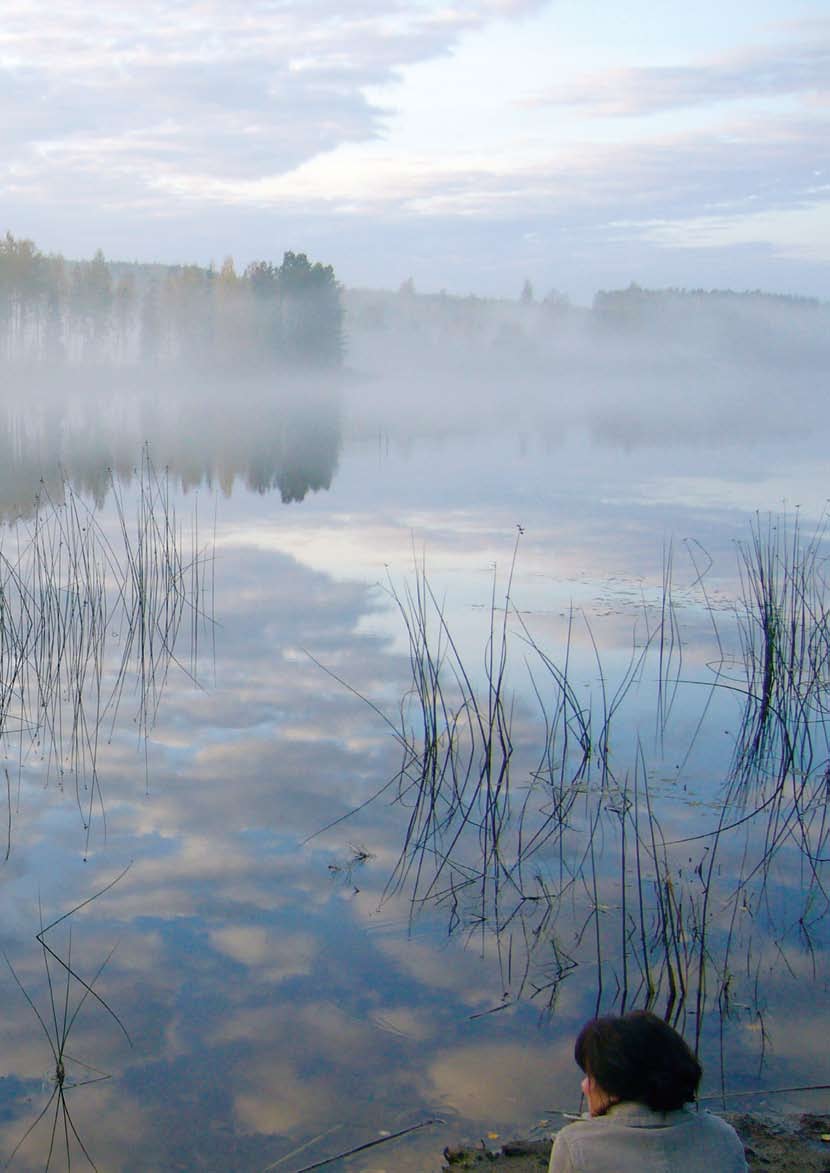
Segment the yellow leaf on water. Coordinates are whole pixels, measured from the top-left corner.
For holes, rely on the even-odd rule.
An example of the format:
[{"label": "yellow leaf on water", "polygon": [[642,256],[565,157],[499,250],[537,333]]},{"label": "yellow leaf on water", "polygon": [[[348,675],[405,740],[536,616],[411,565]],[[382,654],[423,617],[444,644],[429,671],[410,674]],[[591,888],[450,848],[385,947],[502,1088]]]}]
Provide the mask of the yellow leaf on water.
[{"label": "yellow leaf on water", "polygon": [[493,1139],[498,1139],[499,1135],[498,1133],[494,1132],[488,1132],[487,1135],[488,1139],[495,1140]]},{"label": "yellow leaf on water", "polygon": [[821,1141],[826,1143],[830,1143],[830,1133],[826,1133],[828,1134],[822,1134],[820,1137]]}]

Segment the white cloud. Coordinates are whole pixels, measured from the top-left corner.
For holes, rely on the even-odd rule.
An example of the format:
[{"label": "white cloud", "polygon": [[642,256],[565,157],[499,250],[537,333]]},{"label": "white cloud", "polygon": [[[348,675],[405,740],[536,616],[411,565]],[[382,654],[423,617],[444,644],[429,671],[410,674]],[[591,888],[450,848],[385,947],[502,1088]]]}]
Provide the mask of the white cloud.
[{"label": "white cloud", "polygon": [[591,116],[641,116],[716,103],[779,98],[795,95],[826,101],[830,95],[830,24],[825,24],[818,35],[813,31],[809,40],[742,50],[700,63],[653,67],[620,68],[574,78],[555,86],[527,103],[569,106]]},{"label": "white cloud", "polygon": [[[772,285],[777,261],[787,260],[788,288],[799,272],[821,284],[815,254],[804,251],[781,216],[822,204],[827,194],[811,173],[826,168],[830,31],[827,20],[773,25],[792,10],[769,0],[758,10],[688,43],[689,22],[669,21],[654,43],[645,5],[635,5],[631,17],[646,39],[637,51],[629,29],[614,51],[600,6],[594,14],[542,0],[355,0],[353,4],[255,0],[243,9],[213,0],[147,1],[131,9],[9,0],[0,32],[0,192],[10,231],[32,236],[42,248],[82,256],[101,246],[109,256],[207,263],[231,252],[244,262],[299,247],[332,262],[344,281],[396,285],[411,273],[423,287],[510,293],[529,275],[538,287],[585,282],[580,297],[623,276],[678,282],[692,263],[696,231],[684,236],[650,229],[712,216],[731,224],[755,216],[742,234],[710,233],[718,249],[759,242],[754,270],[746,252],[722,254],[726,284]],[[753,275],[729,276],[736,259]]]},{"label": "white cloud", "polygon": [[104,173],[125,163],[136,182],[151,164],[163,174],[194,174],[217,178],[279,174],[340,143],[368,139],[380,133],[385,113],[365,99],[364,88],[389,81],[400,67],[449,52],[461,35],[499,16],[516,17],[538,6],[536,0],[435,5],[365,0],[350,4],[281,5],[277,8],[263,0],[247,5],[242,18],[235,6],[192,1],[175,6],[153,3],[118,9],[65,3],[54,9],[41,2],[6,5],[0,40],[0,89],[6,109],[15,110],[0,131],[5,158],[36,160],[45,178],[49,163],[62,162],[71,170],[97,157]]},{"label": "white cloud", "polygon": [[693,217],[675,222],[657,221],[640,225],[643,235],[665,247],[687,249],[711,248],[727,244],[757,244],[773,241],[773,246],[782,256],[817,261],[830,264],[830,205],[826,202],[772,213],[762,211],[745,215],[739,219],[716,215]]}]

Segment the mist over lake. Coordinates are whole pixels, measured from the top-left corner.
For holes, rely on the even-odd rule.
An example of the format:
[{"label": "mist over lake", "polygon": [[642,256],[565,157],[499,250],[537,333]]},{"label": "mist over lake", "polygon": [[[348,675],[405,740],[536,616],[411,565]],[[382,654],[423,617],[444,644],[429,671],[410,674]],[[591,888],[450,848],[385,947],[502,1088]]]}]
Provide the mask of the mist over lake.
[{"label": "mist over lake", "polygon": [[647,1007],[680,1031],[704,1065],[701,1105],[768,1117],[826,1116],[828,1018],[830,326],[830,17],[825,0],[655,6],[643,0],[450,0],[121,5],[5,0],[0,28],[0,1123],[0,1163],[12,1170],[439,1172],[444,1146],[497,1147],[514,1136],[543,1140],[584,1107],[572,1044],[587,1018]]},{"label": "mist over lake", "polygon": [[[821,1083],[827,972],[827,645],[826,596],[827,306],[809,300],[647,292],[634,288],[592,306],[342,290],[343,363],[286,360],[216,372],[183,351],[6,362],[3,400],[1,645],[4,819],[2,1148],[17,1169],[43,1168],[57,1121],[56,1160],[91,1158],[100,1169],[293,1167],[438,1118],[394,1144],[396,1169],[436,1169],[447,1137],[544,1132],[580,1106],[570,1041],[588,1015],[649,1003],[698,1044],[706,1072],[702,1094],[717,1096]],[[776,1106],[811,1108],[810,1093],[787,1093]]]}]

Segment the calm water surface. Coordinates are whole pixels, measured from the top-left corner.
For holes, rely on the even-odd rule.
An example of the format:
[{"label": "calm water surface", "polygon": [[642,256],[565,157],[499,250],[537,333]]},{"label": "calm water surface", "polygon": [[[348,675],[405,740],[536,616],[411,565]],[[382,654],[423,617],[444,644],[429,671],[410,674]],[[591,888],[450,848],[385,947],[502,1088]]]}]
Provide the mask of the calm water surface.
[{"label": "calm water surface", "polygon": [[[249,393],[252,405],[176,417],[172,408],[53,411],[10,419],[3,477],[6,565],[23,568],[38,528],[61,516],[64,527],[49,547],[59,568],[68,533],[99,529],[119,558],[127,532],[136,566],[161,546],[181,555],[182,619],[143,649],[119,611],[116,570],[107,568],[108,631],[99,680],[72,681],[70,648],[48,706],[4,672],[3,789],[2,946],[7,956],[0,1013],[0,1142],[7,1157],[46,1106],[47,1112],[14,1154],[14,1169],[44,1168],[57,1119],[53,1168],[66,1165],[66,1134],[48,1035],[63,1041],[64,1091],[73,1127],[99,1169],[293,1169],[436,1117],[443,1122],[350,1159],[350,1169],[437,1170],[443,1145],[456,1139],[543,1133],[580,1104],[570,1040],[589,1013],[644,1003],[650,972],[661,1011],[669,996],[657,899],[674,910],[673,969],[689,978],[671,1010],[687,1034],[699,1033],[708,1093],[826,1083],[827,934],[825,920],[826,849],[806,866],[802,839],[825,846],[818,789],[800,830],[786,803],[723,836],[710,873],[713,829],[742,822],[756,799],[722,805],[743,711],[737,618],[739,542],[749,542],[755,511],[785,513],[811,534],[826,499],[826,422],[815,417],[784,440],[773,425],[745,438],[723,429],[658,429],[620,447],[585,419],[560,428],[549,416],[457,419],[443,432],[428,408],[399,421],[377,387],[370,405],[351,387],[341,410],[328,394],[292,411]],[[619,694],[603,752],[579,782],[560,834],[540,843],[523,873],[524,901],[508,882],[499,896],[472,882],[485,832],[447,826],[397,887],[389,887],[413,813],[414,791],[395,801],[402,751],[389,722],[412,721],[410,648],[399,605],[422,568],[484,707],[491,617],[499,640],[508,586],[512,820],[504,825],[503,852],[517,854],[520,810],[527,830],[544,826],[554,802],[538,773],[555,691],[539,651],[561,668],[595,731]],[[658,630],[670,565],[673,622],[660,673]],[[643,828],[639,866],[632,820],[649,795],[659,839]],[[673,884],[669,900],[649,852],[661,837]],[[36,933],[81,904],[43,937],[76,977],[49,956],[52,990]],[[42,570],[26,580],[33,611],[49,587]],[[817,1108],[814,1094],[775,1096],[776,1107]],[[823,729],[814,728],[816,777],[827,757]],[[432,884],[436,861],[452,842],[453,860]],[[705,973],[697,964],[701,931],[707,933]],[[775,859],[755,872],[771,835]],[[72,596],[55,569],[56,598]],[[70,1130],[72,1161],[86,1162]]]}]

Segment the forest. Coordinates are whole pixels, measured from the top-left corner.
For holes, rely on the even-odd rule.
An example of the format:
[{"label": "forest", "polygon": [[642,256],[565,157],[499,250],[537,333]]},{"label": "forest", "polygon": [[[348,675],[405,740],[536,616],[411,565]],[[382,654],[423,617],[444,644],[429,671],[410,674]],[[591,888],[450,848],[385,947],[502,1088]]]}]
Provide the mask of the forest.
[{"label": "forest", "polygon": [[343,288],[330,265],[310,261],[304,252],[285,251],[280,264],[264,260],[249,263],[240,274],[229,256],[220,267],[108,261],[100,250],[88,261],[40,252],[34,242],[8,233],[0,239],[0,364],[18,369],[69,367],[127,368],[141,364],[214,373],[266,373],[274,369],[336,369],[343,365],[348,335],[349,366],[373,374],[438,366],[471,375],[476,371],[551,373],[566,364],[586,367],[618,362],[620,347],[635,347],[642,361],[735,360],[774,367],[822,363],[826,358],[830,308],[816,299],[729,290],[646,289],[633,282],[625,289],[597,291],[590,307],[575,306],[556,289],[538,299],[529,280],[514,299],[416,292],[411,278],[394,291]]},{"label": "forest", "polygon": [[89,260],[73,261],[41,252],[31,240],[16,238],[9,232],[0,241],[0,362],[17,366],[124,366],[143,363],[210,369],[264,369],[274,366],[338,366],[343,354],[341,289],[331,266],[309,261],[306,254],[286,251],[280,265],[265,261],[253,262],[239,275],[230,257],[219,268],[194,265],[169,266],[108,262],[100,250]]}]

